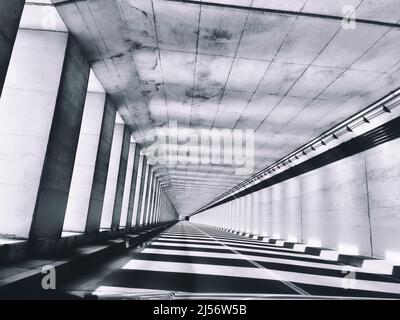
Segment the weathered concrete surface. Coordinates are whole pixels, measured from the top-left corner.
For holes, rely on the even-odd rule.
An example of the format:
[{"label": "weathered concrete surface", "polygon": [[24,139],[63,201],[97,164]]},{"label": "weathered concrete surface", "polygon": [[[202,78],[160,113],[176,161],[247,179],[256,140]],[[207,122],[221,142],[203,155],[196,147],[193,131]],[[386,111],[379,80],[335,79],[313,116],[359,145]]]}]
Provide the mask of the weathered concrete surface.
[{"label": "weathered concrete surface", "polygon": [[54,112],[50,134],[37,197],[30,235],[33,239],[49,237],[61,236],[72,176],[82,119],[89,77],[89,64],[72,36],[69,36],[56,104]]},{"label": "weathered concrete surface", "polygon": [[116,189],[116,193],[113,214],[111,228],[114,230],[119,228],[122,208],[123,200],[125,189],[125,184],[127,168],[129,152],[130,145],[131,135],[130,129],[126,126],[125,127],[122,146],[121,151],[119,168],[117,177],[118,179]]},{"label": "weathered concrete surface", "polygon": [[95,171],[96,160],[100,138],[103,117],[105,106],[106,93],[87,92],[78,146],[73,173],[64,223],[63,231],[78,232],[84,232],[86,227],[87,216],[93,183],[93,179]]},{"label": "weathered concrete surface", "polygon": [[0,103],[0,200],[2,207],[0,214],[0,233],[23,238],[28,238],[31,225],[48,142],[59,91],[61,78],[66,76],[63,67],[68,39],[68,34],[60,33],[25,30],[19,30],[17,37]]},{"label": "weathered concrete surface", "polygon": [[0,71],[0,96],[1,96],[10,60],[21,17],[25,1],[26,0],[2,0],[0,4]]},{"label": "weathered concrete surface", "polygon": [[91,191],[85,231],[91,233],[99,231],[103,206],[109,166],[114,130],[116,114],[116,109],[107,95],[106,99],[105,108],[103,116],[99,143],[93,179],[93,185]]}]

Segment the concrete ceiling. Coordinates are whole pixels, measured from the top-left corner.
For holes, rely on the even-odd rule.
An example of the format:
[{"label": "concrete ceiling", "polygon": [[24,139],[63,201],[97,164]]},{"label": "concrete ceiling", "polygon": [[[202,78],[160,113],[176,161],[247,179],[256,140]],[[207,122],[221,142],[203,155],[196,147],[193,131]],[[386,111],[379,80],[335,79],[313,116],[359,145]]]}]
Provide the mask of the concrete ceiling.
[{"label": "concrete ceiling", "polygon": [[[103,87],[111,96],[121,116],[132,129],[134,140],[146,146],[146,133],[153,128],[167,125],[169,121],[177,121],[182,127],[207,128],[255,129],[255,172],[261,170],[341,121],[364,108],[400,86],[400,2],[396,0],[264,0],[198,1],[138,0],[53,0],[66,25],[79,41]],[[156,165],[157,172],[177,210],[182,214],[189,214],[248,177],[235,175],[235,167],[230,165],[194,164],[179,163],[175,165]],[[358,21],[355,29],[343,29],[341,19],[344,5],[354,5]],[[261,8],[267,10],[251,10],[245,7]]]}]

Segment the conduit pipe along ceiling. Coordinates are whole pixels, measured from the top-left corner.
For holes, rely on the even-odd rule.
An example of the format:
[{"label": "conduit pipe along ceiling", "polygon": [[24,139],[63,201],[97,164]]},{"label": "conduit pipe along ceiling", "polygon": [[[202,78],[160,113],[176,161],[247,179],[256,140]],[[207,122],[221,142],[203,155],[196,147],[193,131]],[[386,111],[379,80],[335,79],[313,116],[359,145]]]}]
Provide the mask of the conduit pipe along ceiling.
[{"label": "conduit pipe along ceiling", "polygon": [[[228,1],[104,0],[89,1],[53,0],[59,14],[84,51],[94,71],[124,120],[133,132],[134,139],[144,148],[152,144],[145,137],[155,128],[168,127],[172,121],[177,121],[179,128],[204,129],[254,129],[254,171],[245,175],[235,175],[236,167],[230,164],[190,163],[184,158],[173,164],[158,164],[153,167],[180,215],[190,214],[212,202],[216,196],[230,190],[256,173],[275,164],[293,151],[372,104],[396,89],[400,80],[400,49],[399,0],[380,1],[364,0],[345,1],[305,0],[269,1],[259,0]],[[342,17],[350,15],[349,5],[356,10],[355,28],[343,28]],[[349,133],[339,136],[335,133],[338,138],[332,141],[322,140],[329,147],[344,140]],[[316,150],[326,148],[321,142],[311,144]]]}]

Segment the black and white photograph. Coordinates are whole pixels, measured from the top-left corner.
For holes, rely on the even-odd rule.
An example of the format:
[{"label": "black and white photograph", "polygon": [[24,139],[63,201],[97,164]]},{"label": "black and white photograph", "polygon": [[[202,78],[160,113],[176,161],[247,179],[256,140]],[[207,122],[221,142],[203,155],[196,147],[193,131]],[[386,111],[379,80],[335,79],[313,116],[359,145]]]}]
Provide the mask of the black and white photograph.
[{"label": "black and white photograph", "polygon": [[312,306],[320,301],[381,301],[400,300],[400,0],[0,0],[0,301],[92,301],[96,304],[118,300],[135,306],[146,305],[143,319],[206,319],[211,317],[243,319],[253,313],[251,301],[267,306],[271,301],[299,302]]}]

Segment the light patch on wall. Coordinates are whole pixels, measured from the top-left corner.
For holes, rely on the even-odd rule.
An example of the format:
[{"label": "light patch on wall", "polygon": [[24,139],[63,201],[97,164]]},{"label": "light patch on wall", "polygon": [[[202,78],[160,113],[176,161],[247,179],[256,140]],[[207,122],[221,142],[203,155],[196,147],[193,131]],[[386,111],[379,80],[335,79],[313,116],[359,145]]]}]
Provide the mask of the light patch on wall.
[{"label": "light patch on wall", "polygon": [[322,247],[322,243],[321,240],[315,239],[308,239],[307,244],[312,247]]},{"label": "light patch on wall", "polygon": [[288,236],[288,241],[291,242],[297,242],[298,240],[299,239],[295,236],[293,235],[289,235],[291,236]]},{"label": "light patch on wall", "polygon": [[274,239],[280,239],[280,234],[278,233],[274,233],[273,236]]},{"label": "light patch on wall", "polygon": [[51,2],[42,0],[43,1],[27,1],[24,8],[19,27],[21,28],[37,30],[55,31],[62,32],[69,32],[58,12]]},{"label": "light patch on wall", "polygon": [[1,239],[0,237],[0,245],[6,245],[11,244],[24,242],[24,240],[8,239]]},{"label": "light patch on wall", "polygon": [[339,244],[338,247],[338,252],[342,254],[357,255],[359,255],[359,249],[357,246],[348,244]]},{"label": "light patch on wall", "polygon": [[124,122],[122,118],[119,114],[118,112],[116,115],[115,123],[118,124],[124,124]]},{"label": "light patch on wall", "polygon": [[391,262],[395,263],[400,264],[400,252],[396,251],[392,251],[388,250],[385,253],[385,259]]},{"label": "light patch on wall", "polygon": [[105,93],[105,91],[103,87],[97,77],[94,73],[92,69],[91,68],[90,73],[88,87],[87,91],[89,92],[98,93]]}]

